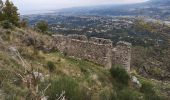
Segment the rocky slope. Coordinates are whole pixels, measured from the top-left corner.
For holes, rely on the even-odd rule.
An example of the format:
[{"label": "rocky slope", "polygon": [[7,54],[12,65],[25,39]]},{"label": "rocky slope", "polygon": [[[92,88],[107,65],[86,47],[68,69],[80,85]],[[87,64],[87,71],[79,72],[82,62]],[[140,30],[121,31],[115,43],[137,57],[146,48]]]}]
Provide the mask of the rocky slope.
[{"label": "rocky slope", "polygon": [[[41,33],[38,33],[29,29],[21,29],[17,28],[11,29],[6,29],[0,28],[0,82],[1,86],[0,91],[0,99],[5,100],[38,100],[43,98],[47,98],[50,100],[54,100],[54,98],[59,98],[61,94],[69,100],[123,100],[155,100],[155,98],[162,100],[168,100],[169,92],[170,88],[169,83],[148,79],[144,78],[140,76],[132,69],[132,74],[130,75],[137,77],[140,82],[143,86],[141,88],[135,87],[133,83],[130,80],[128,86],[123,85],[112,76],[109,70],[105,70],[103,67],[90,62],[78,59],[68,57],[58,52],[51,47],[52,37]],[[134,77],[133,80],[137,80]]]}]

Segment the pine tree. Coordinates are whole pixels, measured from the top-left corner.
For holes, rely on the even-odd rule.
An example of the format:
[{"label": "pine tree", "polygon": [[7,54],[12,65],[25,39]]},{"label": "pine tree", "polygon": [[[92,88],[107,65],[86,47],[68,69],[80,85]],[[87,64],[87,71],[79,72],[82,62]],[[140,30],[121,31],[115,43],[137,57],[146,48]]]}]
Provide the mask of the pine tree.
[{"label": "pine tree", "polygon": [[0,0],[0,21],[4,20],[3,19],[2,14],[2,10],[3,4],[2,0]]},{"label": "pine tree", "polygon": [[8,0],[6,0],[4,7],[2,9],[2,13],[4,20],[7,20],[14,25],[17,26],[19,25],[19,15],[17,11],[18,11],[17,7],[11,2]]},{"label": "pine tree", "polygon": [[1,9],[3,5],[3,4],[2,0],[0,0],[0,12],[1,10]]},{"label": "pine tree", "polygon": [[0,0],[0,12],[1,12],[3,5],[3,4],[2,0]]}]

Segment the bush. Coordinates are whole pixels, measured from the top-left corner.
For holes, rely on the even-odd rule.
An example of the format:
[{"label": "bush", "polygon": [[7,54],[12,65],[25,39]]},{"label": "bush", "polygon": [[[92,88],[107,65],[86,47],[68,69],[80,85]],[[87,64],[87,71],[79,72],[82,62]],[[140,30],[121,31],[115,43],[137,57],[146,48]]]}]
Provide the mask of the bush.
[{"label": "bush", "polygon": [[133,90],[129,90],[128,88],[123,90],[119,93],[118,92],[118,97],[119,99],[117,100],[141,100],[141,99],[143,96],[139,93]]},{"label": "bush", "polygon": [[3,21],[2,20],[1,24],[3,28],[8,29],[12,29],[12,23],[11,23],[7,20]]},{"label": "bush", "polygon": [[49,62],[48,60],[47,65],[49,72],[53,72],[54,71],[56,67],[54,63],[50,61]]},{"label": "bush", "polygon": [[167,99],[161,98],[161,97],[155,94],[145,94],[145,100],[169,100]]},{"label": "bush", "polygon": [[142,85],[142,86],[140,90],[142,93],[147,94],[154,94],[155,92],[153,89],[153,85],[151,83],[147,82],[143,82]]},{"label": "bush", "polygon": [[79,88],[79,85],[72,79],[68,77],[64,77],[60,78],[56,80],[52,81],[52,84],[48,90],[47,89],[46,95],[49,96],[49,100],[55,100],[59,97],[63,90],[64,92],[65,90],[65,95],[63,96],[65,96],[67,100],[86,100],[85,94],[86,96],[86,94],[81,92]]},{"label": "bush", "polygon": [[110,88],[104,88],[100,93],[100,97],[99,95],[100,99],[101,100],[117,100],[117,95],[115,91],[111,91]]},{"label": "bush", "polygon": [[39,31],[44,33],[48,31],[49,27],[47,22],[45,21],[40,21],[37,23],[36,24],[35,28]]},{"label": "bush", "polygon": [[116,79],[116,80],[124,85],[128,85],[130,78],[129,74],[127,73],[125,69],[121,66],[113,66],[110,70],[112,77]]},{"label": "bush", "polygon": [[164,100],[164,98],[162,98],[156,94],[156,91],[155,93],[154,88],[152,84],[148,82],[144,82],[143,81],[142,86],[140,90],[141,92],[145,94],[145,100]]}]

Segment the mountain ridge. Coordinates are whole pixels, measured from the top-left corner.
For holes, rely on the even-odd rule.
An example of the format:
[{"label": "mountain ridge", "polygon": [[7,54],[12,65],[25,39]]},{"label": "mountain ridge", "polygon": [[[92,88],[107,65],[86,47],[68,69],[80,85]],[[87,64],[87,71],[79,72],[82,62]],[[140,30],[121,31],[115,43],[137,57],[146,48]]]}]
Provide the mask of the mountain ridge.
[{"label": "mountain ridge", "polygon": [[81,15],[94,16],[92,15],[101,16],[140,16],[147,16],[152,18],[161,19],[167,19],[170,14],[170,10],[169,12],[170,6],[170,0],[164,0],[166,1],[158,0],[151,0],[146,2],[133,4],[117,5],[111,5],[113,4],[107,5],[103,5],[88,7],[77,7],[73,8],[63,9],[54,13],[54,14],[61,15]]}]

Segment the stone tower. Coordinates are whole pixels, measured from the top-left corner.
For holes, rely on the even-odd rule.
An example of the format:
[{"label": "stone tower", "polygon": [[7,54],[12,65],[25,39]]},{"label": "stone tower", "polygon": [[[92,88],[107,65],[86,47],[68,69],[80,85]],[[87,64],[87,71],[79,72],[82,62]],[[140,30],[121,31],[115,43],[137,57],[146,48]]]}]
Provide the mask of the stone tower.
[{"label": "stone tower", "polygon": [[118,42],[116,46],[113,50],[113,61],[111,61],[115,64],[121,65],[125,67],[125,68],[129,73],[130,69],[131,55],[131,44],[127,42],[119,41],[121,42]]}]

